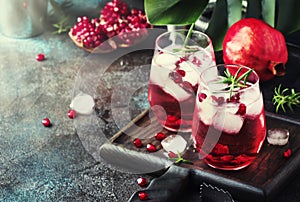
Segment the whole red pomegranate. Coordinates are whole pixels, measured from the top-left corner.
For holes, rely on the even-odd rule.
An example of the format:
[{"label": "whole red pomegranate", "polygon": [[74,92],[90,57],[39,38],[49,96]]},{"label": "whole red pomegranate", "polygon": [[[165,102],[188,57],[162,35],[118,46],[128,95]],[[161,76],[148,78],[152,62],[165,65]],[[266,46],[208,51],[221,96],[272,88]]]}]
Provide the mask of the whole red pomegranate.
[{"label": "whole red pomegranate", "polygon": [[230,27],[227,32],[224,39],[223,44],[223,57],[224,63],[229,64],[238,64],[247,66],[254,69],[258,74],[261,81],[266,81],[272,79],[276,75],[284,75],[285,71],[285,65],[288,59],[288,54],[284,36],[283,37],[282,33],[270,26],[263,21],[255,18],[246,18],[237,22]]}]

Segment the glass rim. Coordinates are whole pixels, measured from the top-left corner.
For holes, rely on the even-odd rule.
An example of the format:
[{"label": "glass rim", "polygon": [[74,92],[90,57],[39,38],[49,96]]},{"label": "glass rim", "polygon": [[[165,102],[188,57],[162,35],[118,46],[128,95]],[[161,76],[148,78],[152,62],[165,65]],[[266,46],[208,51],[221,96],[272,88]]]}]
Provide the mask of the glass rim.
[{"label": "glass rim", "polygon": [[255,78],[255,82],[251,83],[252,85],[249,87],[237,90],[233,90],[233,92],[237,93],[247,91],[257,87],[258,86],[259,88],[259,83],[260,79],[257,73],[254,69],[244,65],[236,64],[216,64],[218,65],[211,66],[201,72],[199,76],[201,82],[204,83],[208,90],[214,94],[217,93],[226,93],[230,91],[228,89],[228,91],[213,89],[210,88],[208,84],[210,82],[205,79],[204,74],[209,70],[213,68],[217,68],[223,66],[225,69],[226,67],[227,66],[237,67],[243,68],[248,70],[252,69],[253,70],[251,74],[254,74],[256,79]]},{"label": "glass rim", "polygon": [[[177,33],[175,34],[182,32],[187,32],[187,34],[189,30],[187,29],[174,29],[176,30],[168,31],[167,31],[161,34],[156,38],[155,43],[156,48],[160,51],[162,51],[172,54],[177,54],[173,52],[165,49],[158,45],[158,41],[165,36],[172,33]],[[212,46],[212,41],[210,37],[205,33],[197,30],[192,30],[192,34],[199,34],[205,37],[208,43],[208,45],[204,48],[200,46],[197,47],[201,48],[198,50],[204,50],[208,52],[206,49],[207,47]]]}]

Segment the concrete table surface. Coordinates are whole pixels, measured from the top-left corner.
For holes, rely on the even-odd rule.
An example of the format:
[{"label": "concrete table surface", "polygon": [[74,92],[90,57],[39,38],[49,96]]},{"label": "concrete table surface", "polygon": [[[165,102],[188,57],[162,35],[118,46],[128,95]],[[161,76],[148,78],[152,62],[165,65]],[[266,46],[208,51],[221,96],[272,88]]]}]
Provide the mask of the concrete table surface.
[{"label": "concrete table surface", "polygon": [[[136,182],[137,176],[126,174],[110,169],[103,163],[95,161],[89,153],[85,151],[77,134],[72,120],[68,118],[67,114],[71,100],[75,77],[84,60],[88,54],[74,45],[67,35],[55,35],[47,32],[37,37],[28,39],[13,39],[0,36],[0,90],[1,94],[0,99],[0,201],[126,201],[133,192],[139,188]],[[40,123],[44,117],[49,117],[53,123],[53,127],[47,128]],[[39,62],[34,59],[38,53],[45,53],[46,61]]]}]

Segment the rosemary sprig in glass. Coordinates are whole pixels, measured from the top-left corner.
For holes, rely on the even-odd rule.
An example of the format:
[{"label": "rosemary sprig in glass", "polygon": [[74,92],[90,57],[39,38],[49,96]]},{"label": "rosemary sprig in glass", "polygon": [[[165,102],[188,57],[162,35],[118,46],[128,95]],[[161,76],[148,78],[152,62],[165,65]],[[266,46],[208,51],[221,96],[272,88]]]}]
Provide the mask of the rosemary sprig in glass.
[{"label": "rosemary sprig in glass", "polygon": [[233,91],[237,88],[243,88],[247,87],[247,82],[250,75],[253,71],[253,69],[250,69],[241,75],[239,76],[240,73],[243,68],[241,66],[234,75],[232,75],[227,67],[225,71],[224,70],[224,75],[226,76],[221,76],[222,80],[221,83],[228,84],[228,87],[225,89],[223,90],[229,90],[229,97],[232,97]]},{"label": "rosemary sprig in glass", "polygon": [[274,91],[274,95],[272,100],[274,104],[275,106],[276,104],[276,112],[278,112],[280,108],[285,112],[286,112],[285,106],[289,106],[288,107],[293,113],[293,107],[296,106],[300,105],[300,92],[296,92],[295,89],[291,89],[289,94],[288,92],[289,88],[280,89],[282,88],[281,84],[277,87],[275,87]]}]

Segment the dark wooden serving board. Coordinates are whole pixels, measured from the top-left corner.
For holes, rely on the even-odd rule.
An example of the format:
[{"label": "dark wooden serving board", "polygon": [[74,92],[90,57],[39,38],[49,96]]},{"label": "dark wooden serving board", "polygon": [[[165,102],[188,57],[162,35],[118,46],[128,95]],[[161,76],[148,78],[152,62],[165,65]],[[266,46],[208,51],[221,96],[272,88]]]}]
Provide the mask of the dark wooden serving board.
[{"label": "dark wooden serving board", "polygon": [[[300,124],[295,123],[286,119],[285,121],[277,118],[271,114],[267,112],[267,128],[283,128],[288,129],[290,133],[290,137],[288,145],[282,146],[277,146],[269,145],[266,140],[258,157],[253,164],[248,167],[238,171],[222,171],[211,168],[205,164],[202,160],[198,158],[198,155],[191,146],[184,155],[184,158],[192,161],[194,165],[184,164],[177,165],[180,167],[190,169],[190,181],[189,183],[195,186],[199,186],[203,181],[229,191],[235,199],[257,201],[267,201],[273,198],[286,184],[300,168]],[[133,139],[132,134],[136,137],[148,135],[152,137],[154,133],[158,132],[159,124],[154,117],[150,118],[148,112],[146,111],[135,119],[132,123],[115,135],[111,140],[115,145],[139,152],[144,155],[147,154],[146,147],[136,148],[132,143]],[[149,142],[156,144],[160,150],[161,148],[160,143],[153,138],[148,139],[143,139],[145,145]],[[283,157],[283,152],[288,148],[292,148],[292,156],[288,159]],[[172,132],[162,129],[168,135],[173,134]],[[130,128],[133,123],[141,127]],[[151,122],[151,128],[147,127],[147,130],[143,130],[143,127],[149,126]],[[188,136],[191,134],[186,133],[182,133],[183,136]]]}]

